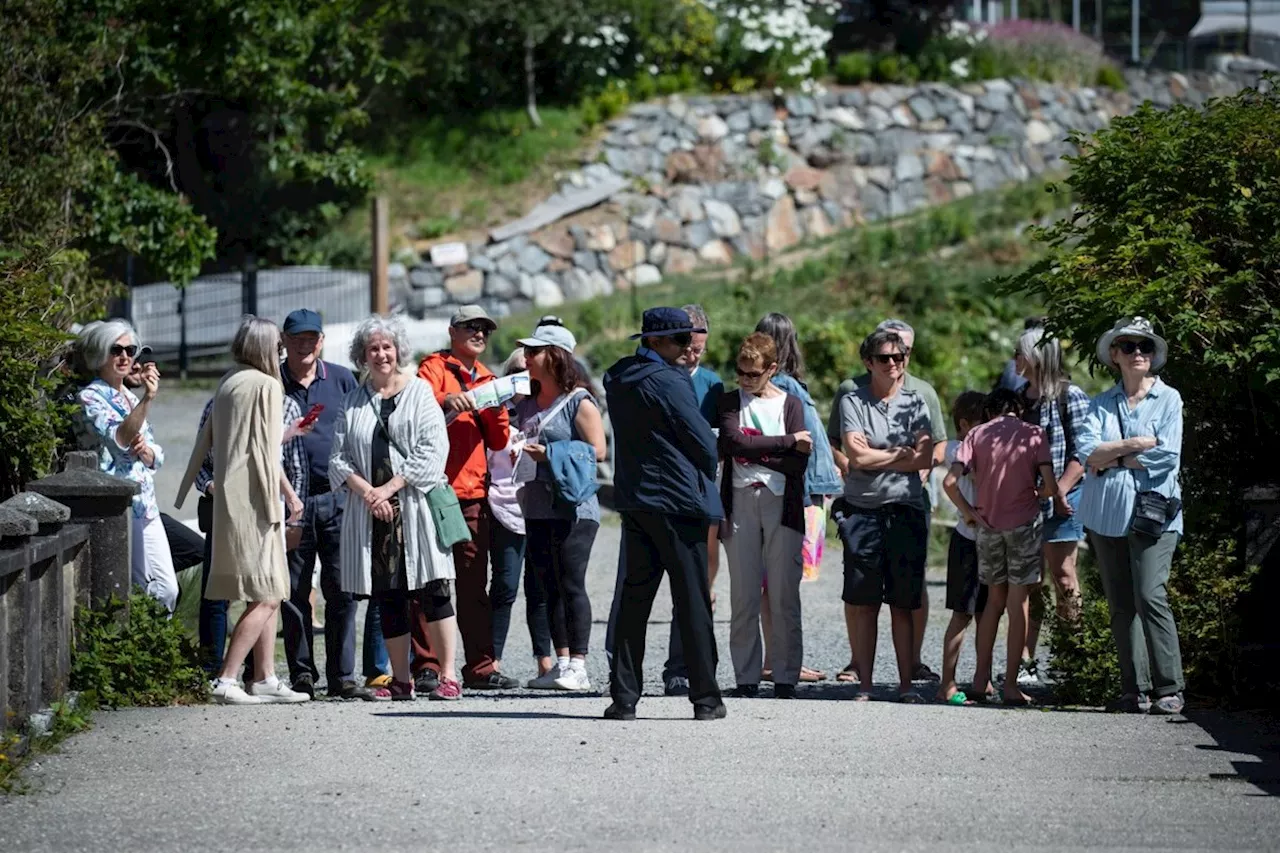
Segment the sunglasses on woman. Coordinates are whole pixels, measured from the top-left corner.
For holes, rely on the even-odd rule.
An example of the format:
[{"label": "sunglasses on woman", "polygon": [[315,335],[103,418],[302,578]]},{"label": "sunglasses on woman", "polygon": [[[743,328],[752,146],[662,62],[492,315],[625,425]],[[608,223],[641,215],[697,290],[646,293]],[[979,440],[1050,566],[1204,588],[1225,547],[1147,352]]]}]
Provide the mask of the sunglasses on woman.
[{"label": "sunglasses on woman", "polygon": [[1143,339],[1136,341],[1129,340],[1118,342],[1116,345],[1124,355],[1132,355],[1136,352],[1148,355],[1152,354],[1155,350],[1155,343],[1148,339]]},{"label": "sunglasses on woman", "polygon": [[907,356],[902,353],[881,353],[871,356],[875,361],[882,365],[886,365],[892,362],[896,364],[903,364]]},{"label": "sunglasses on woman", "polygon": [[739,367],[736,370],[737,377],[744,378],[753,380],[757,380],[766,375],[767,370],[753,371],[749,370],[745,370]]},{"label": "sunglasses on woman", "polygon": [[110,353],[112,357],[128,356],[130,359],[137,355],[139,349],[137,345],[132,345],[124,346],[117,344],[110,346]]}]

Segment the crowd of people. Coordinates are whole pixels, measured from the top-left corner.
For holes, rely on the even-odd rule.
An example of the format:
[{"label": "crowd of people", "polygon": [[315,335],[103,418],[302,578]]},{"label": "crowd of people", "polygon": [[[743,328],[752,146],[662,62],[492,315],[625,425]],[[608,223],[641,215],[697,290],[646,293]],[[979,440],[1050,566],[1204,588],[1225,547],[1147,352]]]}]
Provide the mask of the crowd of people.
[{"label": "crowd of people", "polygon": [[[828,678],[805,664],[800,584],[820,566],[828,518],[840,536],[849,663],[835,675],[858,701],[870,698],[882,606],[888,605],[900,701],[924,702],[915,684],[937,680],[940,703],[1032,705],[1041,584],[1051,581],[1061,617],[1079,618],[1077,551],[1086,537],[1098,563],[1122,666],[1117,710],[1168,714],[1183,709],[1181,657],[1165,585],[1183,523],[1179,486],[1182,416],[1180,395],[1158,377],[1168,347],[1145,318],[1123,318],[1097,342],[1096,359],[1116,373],[1116,385],[1091,398],[1069,379],[1060,343],[1030,320],[995,390],[959,393],[946,419],[934,388],[910,371],[915,332],[902,320],[886,319],[861,342],[862,370],[840,385],[825,425],[806,386],[801,344],[789,317],[771,312],[737,346],[732,391],[703,361],[711,325],[700,306],[645,310],[635,352],[606,369],[599,389],[581,361],[572,329],[545,316],[495,374],[484,363],[497,322],[479,306],[464,306],[450,319],[449,346],[408,369],[414,353],[398,320],[374,315],[357,327],[348,356],[356,372],[322,359],[325,329],[316,311],[296,309],[282,325],[246,316],[232,343],[233,367],[206,406],[176,505],[195,487],[204,542],[199,634],[217,703],[303,702],[316,696],[314,566],[324,600],[325,686],[330,697],[365,700],[458,700],[465,692],[517,689],[501,665],[522,577],[535,675],[526,689],[587,691],[592,613],[586,578],[601,519],[596,468],[609,454],[605,412],[612,423],[614,507],[622,519],[617,581],[606,634],[611,720],[636,718],[649,613],[665,574],[674,612],[662,680],[666,695],[689,697],[696,719],[723,718],[712,593],[724,547],[730,583],[729,649],[737,697],[796,697],[798,684]],[[155,499],[153,476],[166,459],[147,420],[160,375],[127,322],[90,323],[77,338],[77,442],[98,453],[102,470],[139,484],[133,507],[133,581],[172,612],[178,595],[176,571],[190,563],[189,531],[171,540]],[[930,474],[937,467],[958,516],[948,546],[943,671],[937,676],[921,659],[928,609],[925,570],[934,503]],[[966,630],[976,620],[977,665],[969,690],[961,691],[956,672]],[[1001,617],[1007,617],[1007,671],[993,675],[994,646]],[[277,618],[282,619],[288,681],[273,671]],[[360,674],[356,672],[357,604],[368,600]],[[229,634],[226,615],[231,600],[247,605]]]}]

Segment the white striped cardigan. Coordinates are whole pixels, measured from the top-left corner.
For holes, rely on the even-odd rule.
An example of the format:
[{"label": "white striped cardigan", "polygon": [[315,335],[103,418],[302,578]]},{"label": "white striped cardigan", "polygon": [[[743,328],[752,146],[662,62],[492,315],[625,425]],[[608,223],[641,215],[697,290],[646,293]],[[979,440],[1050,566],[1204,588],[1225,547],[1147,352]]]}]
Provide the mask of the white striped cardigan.
[{"label": "white striped cardigan", "polygon": [[[393,470],[409,482],[399,493],[405,543],[405,566],[409,589],[417,589],[436,579],[452,579],[456,576],[451,551],[440,548],[426,493],[435,487],[446,483],[445,467],[449,446],[444,415],[429,383],[412,376],[401,393],[389,423],[393,442],[390,451]],[[347,393],[342,411],[337,419],[329,466],[329,479],[334,490],[347,489],[346,480],[353,472],[369,481],[372,468],[372,443],[382,399],[364,384]],[[340,552],[340,581],[343,592],[364,595],[371,594],[371,513],[363,501],[349,494],[343,516]],[[408,453],[407,459],[396,447],[396,443]]]}]

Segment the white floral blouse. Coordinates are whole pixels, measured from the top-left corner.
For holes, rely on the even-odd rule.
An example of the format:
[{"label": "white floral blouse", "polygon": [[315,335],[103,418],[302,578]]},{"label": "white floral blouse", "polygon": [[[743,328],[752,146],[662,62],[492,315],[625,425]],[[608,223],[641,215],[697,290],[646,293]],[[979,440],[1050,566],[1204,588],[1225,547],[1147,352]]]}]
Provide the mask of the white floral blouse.
[{"label": "white floral blouse", "polygon": [[80,448],[98,453],[100,471],[135,482],[140,485],[139,493],[134,496],[132,508],[135,518],[155,519],[160,515],[155,495],[153,474],[162,466],[164,460],[163,449],[156,443],[150,423],[143,421],[142,432],[155,457],[153,466],[149,467],[126,447],[121,447],[116,441],[116,431],[139,401],[127,388],[118,392],[101,379],[95,379],[82,389],[78,396],[82,411],[76,419],[76,432]]}]

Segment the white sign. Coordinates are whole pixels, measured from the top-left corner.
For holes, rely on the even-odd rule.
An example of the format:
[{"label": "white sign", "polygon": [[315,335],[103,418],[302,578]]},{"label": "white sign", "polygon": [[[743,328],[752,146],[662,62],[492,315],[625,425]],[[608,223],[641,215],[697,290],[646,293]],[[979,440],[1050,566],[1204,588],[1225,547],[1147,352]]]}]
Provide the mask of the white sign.
[{"label": "white sign", "polygon": [[461,242],[452,242],[435,245],[430,250],[431,263],[437,267],[448,267],[468,263],[469,256],[466,244]]}]

